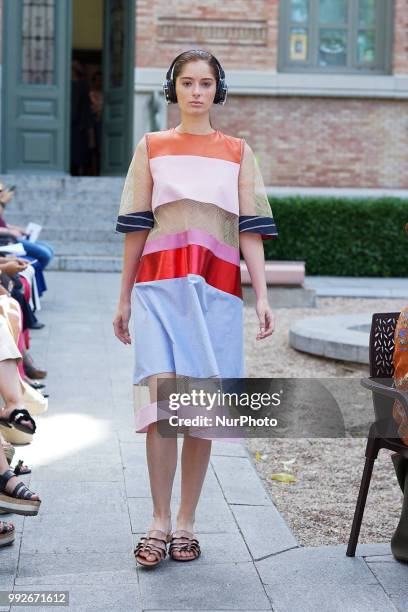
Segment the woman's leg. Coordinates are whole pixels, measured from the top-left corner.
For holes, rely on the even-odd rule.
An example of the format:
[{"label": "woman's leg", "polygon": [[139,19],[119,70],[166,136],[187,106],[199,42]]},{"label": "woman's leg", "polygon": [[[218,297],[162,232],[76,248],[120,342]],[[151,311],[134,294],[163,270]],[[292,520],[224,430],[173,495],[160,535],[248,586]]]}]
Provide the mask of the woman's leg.
[{"label": "woman's leg", "polygon": [[[153,519],[148,530],[158,529],[167,534],[171,532],[171,496],[174,478],[177,465],[177,437],[166,438],[161,436],[157,429],[157,421],[149,425],[146,437],[146,446],[147,460],[152,498],[153,508]],[[157,402],[157,377],[174,377],[175,373],[162,373],[162,374],[150,376],[148,381],[150,394],[150,402]],[[157,557],[144,551],[139,554],[150,561],[154,561]]]},{"label": "woman's leg", "polygon": [[[2,416],[6,417],[15,409],[23,407],[23,394],[17,368],[17,363],[15,359],[7,359],[0,361],[0,394],[4,401],[5,405],[2,412]],[[25,425],[31,428],[33,427],[31,422],[27,420],[22,420],[20,424]]]},{"label": "woman's leg", "polygon": [[[212,441],[193,437],[185,434],[182,448],[181,467],[181,499],[177,517],[176,530],[186,530],[193,533],[193,527],[195,519],[195,512],[199,499],[210,459],[212,445]],[[192,558],[196,556],[193,551],[174,551],[174,557],[190,557]]]},{"label": "woman's leg", "polygon": [[19,239],[19,242],[23,245],[24,249],[29,257],[33,257],[39,261],[42,270],[44,270],[47,266],[53,257],[53,253],[48,246],[42,243],[35,242],[31,242],[26,239]]}]

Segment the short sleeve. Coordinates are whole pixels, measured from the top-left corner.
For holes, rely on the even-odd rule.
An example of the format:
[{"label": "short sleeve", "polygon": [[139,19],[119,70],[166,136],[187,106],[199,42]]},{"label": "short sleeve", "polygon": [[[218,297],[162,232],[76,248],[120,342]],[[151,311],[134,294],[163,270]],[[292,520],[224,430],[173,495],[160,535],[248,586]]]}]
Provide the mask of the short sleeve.
[{"label": "short sleeve", "polygon": [[116,231],[122,233],[132,232],[152,228],[154,224],[154,218],[151,205],[152,199],[152,195],[153,181],[150,170],[147,149],[146,138],[144,135],[137,145],[127,173],[121,197],[118,217],[116,227]]},{"label": "short sleeve", "polygon": [[250,146],[243,139],[243,150],[239,174],[238,184],[239,196],[239,232],[251,232],[260,234],[263,239],[275,239],[278,235],[277,228],[274,220],[261,173],[256,159]]}]

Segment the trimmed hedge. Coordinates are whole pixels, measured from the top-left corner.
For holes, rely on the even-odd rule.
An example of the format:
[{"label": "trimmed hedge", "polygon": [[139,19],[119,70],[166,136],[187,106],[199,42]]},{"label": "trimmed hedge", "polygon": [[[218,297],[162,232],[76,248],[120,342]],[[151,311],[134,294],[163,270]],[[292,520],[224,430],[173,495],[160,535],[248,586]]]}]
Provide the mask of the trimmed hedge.
[{"label": "trimmed hedge", "polygon": [[361,199],[322,197],[297,196],[285,198],[269,197],[279,235],[277,239],[264,241],[265,258],[276,260],[301,260],[306,262],[306,274],[313,275],[404,277],[408,275],[408,238],[403,229],[408,220],[408,200],[391,197],[385,197],[377,199]]}]

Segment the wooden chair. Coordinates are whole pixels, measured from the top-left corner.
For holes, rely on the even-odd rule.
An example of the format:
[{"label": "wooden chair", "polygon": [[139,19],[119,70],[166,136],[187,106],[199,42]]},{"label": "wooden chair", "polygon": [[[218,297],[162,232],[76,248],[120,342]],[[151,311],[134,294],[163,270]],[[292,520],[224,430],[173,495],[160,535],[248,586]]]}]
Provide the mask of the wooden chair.
[{"label": "wooden chair", "polygon": [[374,463],[380,449],[386,448],[408,458],[408,448],[400,439],[397,432],[398,427],[392,417],[393,402],[398,399],[408,412],[408,392],[399,391],[393,387],[393,379],[394,369],[393,365],[394,335],[397,321],[400,313],[374,313],[372,319],[369,346],[369,355],[370,377],[361,380],[361,384],[372,392],[375,420],[370,427],[365,454],[366,458],[357,501],[346,556],[354,557],[357,544],[371,478]]}]

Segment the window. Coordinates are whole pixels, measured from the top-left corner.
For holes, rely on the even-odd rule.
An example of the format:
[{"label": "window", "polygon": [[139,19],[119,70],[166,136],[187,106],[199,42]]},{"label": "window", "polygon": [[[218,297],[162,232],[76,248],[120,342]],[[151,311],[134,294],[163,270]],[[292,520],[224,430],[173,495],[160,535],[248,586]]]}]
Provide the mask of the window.
[{"label": "window", "polygon": [[389,72],[389,64],[391,41],[392,3],[388,0],[281,0],[280,5],[279,30],[279,71],[286,72],[355,73],[378,74]]}]

